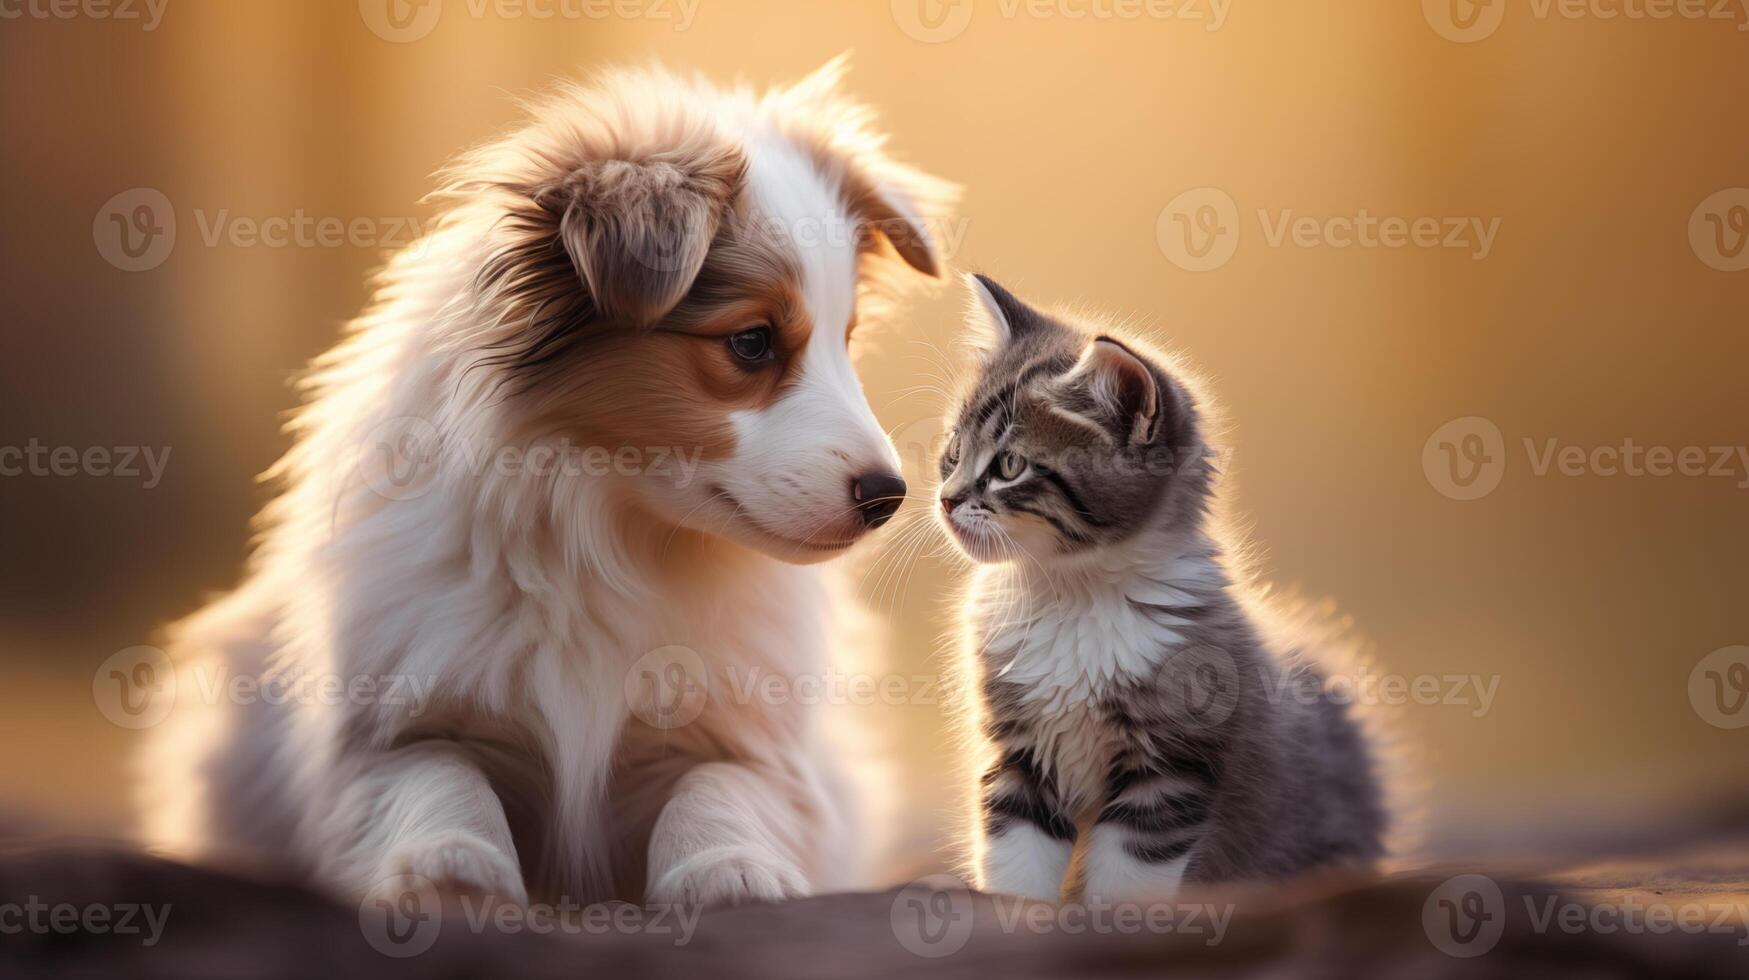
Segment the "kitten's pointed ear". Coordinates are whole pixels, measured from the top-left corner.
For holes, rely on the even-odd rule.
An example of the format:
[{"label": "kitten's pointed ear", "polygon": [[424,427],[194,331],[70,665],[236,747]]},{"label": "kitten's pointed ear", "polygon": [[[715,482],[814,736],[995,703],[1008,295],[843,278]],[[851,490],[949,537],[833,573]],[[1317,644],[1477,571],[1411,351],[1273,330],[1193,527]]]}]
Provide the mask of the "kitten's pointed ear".
[{"label": "kitten's pointed ear", "polygon": [[1158,379],[1150,366],[1126,346],[1110,337],[1100,336],[1090,342],[1076,365],[1065,378],[1067,382],[1084,385],[1102,419],[1120,439],[1135,445],[1143,445],[1153,440],[1159,426],[1161,394]]},{"label": "kitten's pointed ear", "polygon": [[1038,314],[992,279],[981,274],[966,274],[964,278],[971,295],[972,307],[969,319],[974,332],[974,343],[986,356],[999,351],[1035,328],[1038,322]]}]

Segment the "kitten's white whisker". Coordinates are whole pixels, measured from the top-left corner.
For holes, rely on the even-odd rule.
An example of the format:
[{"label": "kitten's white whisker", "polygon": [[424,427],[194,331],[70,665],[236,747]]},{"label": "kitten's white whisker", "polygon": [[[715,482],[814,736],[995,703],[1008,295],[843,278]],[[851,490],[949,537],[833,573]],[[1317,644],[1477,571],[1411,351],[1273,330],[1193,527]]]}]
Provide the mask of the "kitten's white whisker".
[{"label": "kitten's white whisker", "polygon": [[[896,552],[898,556],[890,567],[889,571],[902,570],[909,560],[907,554],[913,542],[922,542],[927,540],[927,534],[933,523],[925,519],[920,519],[913,522],[906,530],[904,541],[898,545]],[[893,608],[896,608],[899,593],[896,589],[893,596]],[[877,583],[877,589],[884,584],[885,575],[882,583]],[[900,571],[899,574],[901,581],[904,573]]]}]

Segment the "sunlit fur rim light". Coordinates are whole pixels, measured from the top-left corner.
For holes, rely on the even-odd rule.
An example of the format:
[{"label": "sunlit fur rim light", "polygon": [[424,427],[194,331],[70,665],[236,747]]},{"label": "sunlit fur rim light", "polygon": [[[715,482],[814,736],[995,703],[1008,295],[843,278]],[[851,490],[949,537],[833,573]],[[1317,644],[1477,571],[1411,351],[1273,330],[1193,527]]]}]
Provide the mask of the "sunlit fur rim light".
[{"label": "sunlit fur rim light", "polygon": [[[1261,574],[1267,559],[1240,515],[1233,455],[1222,451],[1228,425],[1208,381],[1179,353],[1156,340],[1138,316],[1118,321],[1086,306],[1050,308],[1048,314],[1091,338],[1114,336],[1171,375],[1190,394],[1197,407],[1204,439],[1212,451],[1215,485],[1203,523],[1207,535],[1221,546],[1220,564],[1231,582],[1228,590],[1248,612],[1273,649],[1299,649],[1329,677],[1356,678],[1384,669],[1350,617],[1340,614],[1333,600],[1314,600],[1268,583]],[[946,702],[952,707],[961,793],[955,826],[963,830],[955,849],[962,877],[978,882],[985,844],[979,804],[980,778],[994,761],[992,745],[984,736],[985,715],[978,690],[967,687],[981,672],[968,620],[961,618],[941,636],[940,647],[954,652]],[[1385,795],[1388,823],[1385,866],[1410,866],[1418,861],[1425,770],[1411,741],[1403,734],[1403,712],[1393,705],[1353,704],[1349,713],[1371,746],[1374,766]],[[976,374],[965,369],[979,363],[1002,338],[974,289],[967,288],[966,328],[957,341],[956,363],[943,366],[955,379],[942,410],[949,413],[968,396]],[[956,556],[967,574],[967,584],[945,600],[955,615],[965,611],[974,578],[985,568],[945,542],[948,534],[933,520],[941,544],[931,553]],[[1016,561],[1043,573],[1035,560],[1020,558]],[[933,497],[937,487],[919,489]]]},{"label": "sunlit fur rim light", "polygon": [[[942,270],[929,230],[956,196],[953,187],[887,156],[869,110],[841,95],[842,58],[796,85],[761,94],[649,69],[611,71],[530,103],[528,124],[465,154],[443,174],[437,230],[389,260],[369,307],[300,382],[304,402],[287,423],[295,444],[265,477],[276,494],[262,512],[244,583],[169,630],[183,691],[197,692],[200,674],[414,676],[435,682],[421,715],[387,704],[276,707],[181,700],[141,758],[144,837],[155,849],[188,858],[278,862],[352,897],[402,871],[498,894],[728,902],[865,886],[870,832],[854,788],[867,743],[840,746],[832,711],[714,699],[695,721],[663,731],[640,719],[639,658],[678,645],[693,649],[716,684],[733,671],[819,676],[830,659],[852,672],[873,641],[855,614],[833,614],[831,573],[810,566],[866,532],[848,492],[856,473],[897,464],[851,370],[846,339],[884,284]],[[701,452],[699,479],[683,486],[669,475],[508,477],[471,468],[458,446],[527,446],[563,436],[575,444],[694,447]],[[724,339],[750,322],[768,322],[781,347],[769,366],[737,366]],[[881,231],[812,247],[749,231],[810,220]],[[384,488],[381,453],[412,466],[413,480]],[[401,460],[401,427],[432,440]]]}]

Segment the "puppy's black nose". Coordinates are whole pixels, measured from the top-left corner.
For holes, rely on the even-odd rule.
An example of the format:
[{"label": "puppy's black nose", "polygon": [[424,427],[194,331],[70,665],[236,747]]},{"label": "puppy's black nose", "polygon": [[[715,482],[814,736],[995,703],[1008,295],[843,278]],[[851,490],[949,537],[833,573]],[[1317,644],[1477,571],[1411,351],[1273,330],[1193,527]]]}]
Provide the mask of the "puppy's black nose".
[{"label": "puppy's black nose", "polygon": [[873,471],[855,478],[852,484],[852,495],[863,522],[870,527],[878,527],[890,520],[900,507],[907,489],[905,481],[896,474],[880,471]]}]

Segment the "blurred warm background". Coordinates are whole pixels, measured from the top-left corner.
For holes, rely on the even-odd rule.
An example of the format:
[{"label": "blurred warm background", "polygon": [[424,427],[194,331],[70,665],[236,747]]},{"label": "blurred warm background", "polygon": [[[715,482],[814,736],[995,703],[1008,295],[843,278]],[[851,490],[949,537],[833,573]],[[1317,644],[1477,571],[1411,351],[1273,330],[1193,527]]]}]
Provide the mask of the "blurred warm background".
[{"label": "blurred warm background", "polygon": [[[0,446],[170,446],[163,479],[0,477],[0,810],[71,832],[113,834],[127,825],[125,760],[138,735],[108,723],[92,704],[97,665],[235,580],[260,492],[252,480],[284,449],[278,416],[294,402],[285,382],[366,301],[365,275],[383,259],[376,242],[246,245],[213,229],[238,218],[364,218],[389,245],[446,156],[517,119],[513,97],[604,64],[645,59],[760,84],[793,79],[852,49],[851,89],[878,107],[899,155],[967,187],[955,266],[989,271],[1032,300],[1085,304],[1149,325],[1214,379],[1232,425],[1234,488],[1276,580],[1342,603],[1392,674],[1499,678],[1492,703],[1408,705],[1404,728],[1422,748],[1432,839],[1452,847],[1497,832],[1547,836],[1691,811],[1742,790],[1749,731],[1690,699],[1690,674],[1709,652],[1749,642],[1749,470],[1716,477],[1537,474],[1525,446],[1731,447],[1749,444],[1748,258],[1738,259],[1749,224],[1749,182],[1749,36],[1736,21],[1536,16],[1530,4],[1191,2],[1169,19],[1122,0],[628,1],[618,9],[572,0],[521,3],[171,0],[155,14],[140,0],[137,21],[94,16],[0,18]],[[929,376],[957,331],[958,287],[923,296],[861,353],[870,399],[915,464],[937,432]],[[894,629],[896,670],[931,671],[954,564],[924,553],[902,577],[852,569]],[[883,708],[877,719],[897,739],[914,839],[936,841],[949,798],[941,705]],[[1276,236],[1283,219],[1356,216],[1456,219],[1496,228],[1484,258],[1474,230],[1458,247],[1319,247]],[[139,187],[160,191],[177,216],[175,248],[153,268],[125,272],[99,250],[113,196]],[[1497,490],[1471,501],[1442,493],[1436,429],[1470,415],[1497,425],[1507,466]],[[1184,228],[1228,236],[1199,260],[1184,250]]]}]

